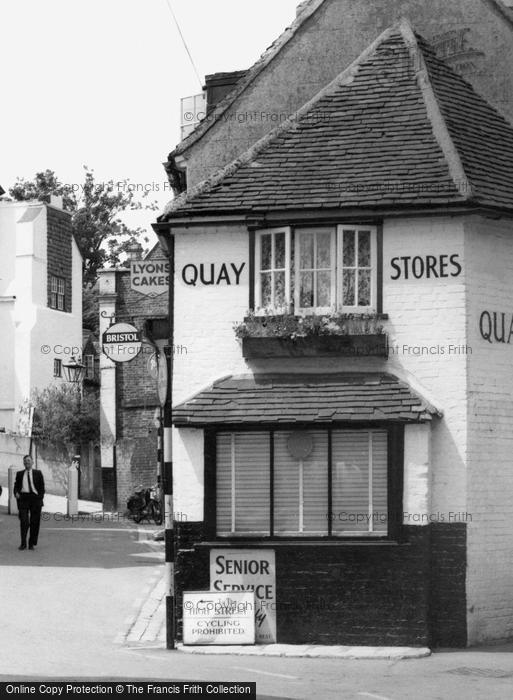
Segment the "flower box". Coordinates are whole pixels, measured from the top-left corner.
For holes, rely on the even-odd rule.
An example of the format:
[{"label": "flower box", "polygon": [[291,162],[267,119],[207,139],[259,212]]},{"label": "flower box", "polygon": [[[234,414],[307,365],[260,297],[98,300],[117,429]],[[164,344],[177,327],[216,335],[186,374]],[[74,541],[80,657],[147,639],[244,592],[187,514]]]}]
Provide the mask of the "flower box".
[{"label": "flower box", "polygon": [[377,334],[351,335],[325,335],[291,338],[269,337],[242,337],[242,354],[245,359],[266,359],[290,357],[374,357],[388,358],[388,336],[384,333]]}]

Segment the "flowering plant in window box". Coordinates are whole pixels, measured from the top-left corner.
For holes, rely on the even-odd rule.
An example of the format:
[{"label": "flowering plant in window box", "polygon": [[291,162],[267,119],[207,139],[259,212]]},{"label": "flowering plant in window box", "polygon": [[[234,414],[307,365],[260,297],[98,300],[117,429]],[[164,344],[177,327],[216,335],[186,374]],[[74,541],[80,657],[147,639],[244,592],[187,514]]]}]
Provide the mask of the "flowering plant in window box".
[{"label": "flowering plant in window box", "polygon": [[261,315],[250,313],[242,322],[234,326],[236,337],[242,340],[243,356],[249,359],[300,356],[368,356],[372,355],[384,357],[388,355],[387,338],[381,321],[386,319],[387,315],[334,313],[323,315],[297,316],[293,314],[272,315],[268,313]]}]

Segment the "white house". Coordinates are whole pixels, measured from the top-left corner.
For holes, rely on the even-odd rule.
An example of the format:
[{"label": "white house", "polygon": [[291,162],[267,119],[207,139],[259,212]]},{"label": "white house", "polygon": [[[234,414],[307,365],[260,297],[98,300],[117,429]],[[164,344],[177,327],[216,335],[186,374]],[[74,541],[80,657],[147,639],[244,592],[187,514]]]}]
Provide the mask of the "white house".
[{"label": "white house", "polygon": [[[186,513],[186,522],[177,522],[176,592],[205,589],[225,591],[254,587],[260,607],[261,642],[458,646],[513,636],[513,430],[513,323],[511,311],[513,256],[513,126],[404,21],[389,28],[297,111],[212,176],[200,156],[192,163],[188,190],[170,204],[154,227],[174,258],[174,342],[188,346],[187,361],[174,363],[173,454],[175,511]],[[266,77],[270,91],[278,85],[273,72]],[[209,178],[197,183],[201,169]]]},{"label": "white house", "polygon": [[19,408],[35,388],[42,388],[56,381],[62,381],[62,365],[74,355],[82,356],[82,258],[72,233],[70,214],[62,210],[60,198],[53,198],[50,204],[37,201],[23,202],[0,201],[0,327],[2,331],[2,345],[0,355],[0,430],[17,431]]}]

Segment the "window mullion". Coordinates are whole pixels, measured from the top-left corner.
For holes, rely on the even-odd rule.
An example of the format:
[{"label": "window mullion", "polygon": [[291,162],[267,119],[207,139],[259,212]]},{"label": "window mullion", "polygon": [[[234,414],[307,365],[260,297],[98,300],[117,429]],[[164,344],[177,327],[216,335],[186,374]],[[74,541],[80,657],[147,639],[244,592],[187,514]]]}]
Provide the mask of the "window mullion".
[{"label": "window mullion", "polygon": [[232,487],[231,492],[231,529],[232,533],[236,533],[236,518],[235,514],[236,506],[236,495],[235,490],[236,486],[235,479],[235,435],[233,432],[231,435],[231,483]]},{"label": "window mullion", "polygon": [[274,431],[270,431],[270,529],[269,527],[270,537],[274,536]]},{"label": "window mullion", "polygon": [[327,493],[328,501],[327,513],[328,519],[328,536],[332,535],[333,526],[332,522],[333,516],[333,505],[332,476],[333,472],[332,453],[332,430],[328,428],[328,495]]},{"label": "window mullion", "polygon": [[368,492],[369,498],[369,532],[373,532],[373,435],[372,431],[369,431],[369,441],[368,445],[369,449],[369,466],[368,470],[369,478]]},{"label": "window mullion", "polygon": [[304,463],[302,459],[299,462],[299,529],[300,534],[304,532]]}]

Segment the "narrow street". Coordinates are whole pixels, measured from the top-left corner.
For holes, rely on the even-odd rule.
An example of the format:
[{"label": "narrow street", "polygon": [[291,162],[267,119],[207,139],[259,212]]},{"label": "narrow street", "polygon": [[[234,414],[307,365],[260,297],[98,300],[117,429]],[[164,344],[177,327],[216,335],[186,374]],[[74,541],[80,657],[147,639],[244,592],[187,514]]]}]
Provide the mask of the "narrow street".
[{"label": "narrow street", "polygon": [[56,514],[47,514],[42,526],[40,544],[35,552],[18,551],[18,520],[0,506],[1,599],[0,681],[57,680],[181,680],[256,681],[259,698],[296,698],[406,700],[414,695],[419,700],[455,698],[506,700],[510,698],[513,675],[513,646],[438,653],[428,658],[408,661],[368,661],[203,655],[167,651],[161,642],[150,644],[120,644],[119,640],[127,635],[136,614],[162,574],[162,546],[145,538],[149,525],[137,526],[125,520],[99,520],[90,516],[73,523]]}]

